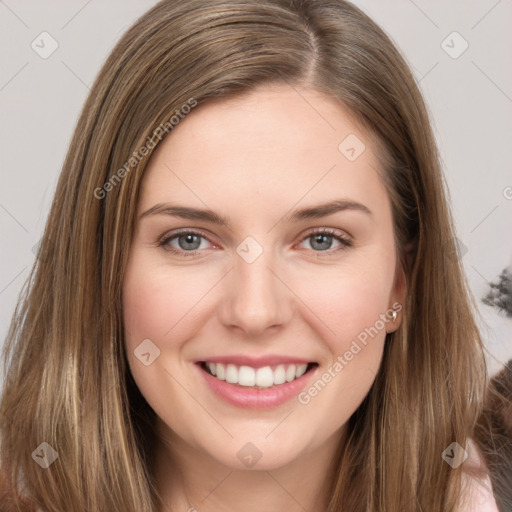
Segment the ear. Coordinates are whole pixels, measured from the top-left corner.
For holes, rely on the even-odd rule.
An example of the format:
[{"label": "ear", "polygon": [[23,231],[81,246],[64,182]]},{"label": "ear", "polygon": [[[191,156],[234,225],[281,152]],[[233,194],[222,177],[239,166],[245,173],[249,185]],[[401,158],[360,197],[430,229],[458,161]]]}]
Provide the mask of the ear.
[{"label": "ear", "polygon": [[386,325],[386,332],[391,333],[395,331],[400,327],[402,320],[403,310],[405,306],[405,302],[407,290],[407,282],[405,270],[401,261],[397,258],[394,281],[389,300],[389,311],[396,311],[396,318],[389,321]]}]

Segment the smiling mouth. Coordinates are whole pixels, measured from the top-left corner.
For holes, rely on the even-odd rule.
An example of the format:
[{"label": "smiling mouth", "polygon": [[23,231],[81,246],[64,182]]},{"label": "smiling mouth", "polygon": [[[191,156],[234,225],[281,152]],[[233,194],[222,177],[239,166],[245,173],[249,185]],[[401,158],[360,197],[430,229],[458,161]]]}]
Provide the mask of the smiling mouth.
[{"label": "smiling mouth", "polygon": [[203,361],[197,362],[205,372],[219,380],[225,381],[236,386],[243,387],[248,387],[256,389],[262,389],[279,386],[293,381],[298,379],[318,366],[318,363],[314,362],[305,364],[281,364],[256,368],[250,366],[218,363]]}]

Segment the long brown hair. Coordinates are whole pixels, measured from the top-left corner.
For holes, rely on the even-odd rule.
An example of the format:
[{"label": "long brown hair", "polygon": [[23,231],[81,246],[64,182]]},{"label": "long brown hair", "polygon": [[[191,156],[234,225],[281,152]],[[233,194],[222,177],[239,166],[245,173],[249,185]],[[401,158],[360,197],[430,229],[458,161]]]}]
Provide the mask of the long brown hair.
[{"label": "long brown hair", "polygon": [[[172,137],[171,117],[191,100],[198,104],[243,93],[263,83],[278,82],[311,87],[341,101],[374,136],[392,205],[397,248],[406,272],[408,290],[401,327],[387,338],[382,364],[371,391],[349,421],[347,442],[334,459],[329,511],[452,511],[458,500],[461,468],[453,469],[442,458],[443,451],[454,441],[464,446],[481,411],[487,376],[480,336],[474,320],[475,308],[459,263],[439,157],[425,104],[406,62],[385,33],[360,10],[344,0],[163,0],[150,9],[125,33],[100,70],[84,106],[69,147],[46,226],[39,256],[15,311],[5,347],[5,381],[0,409],[2,469],[9,487],[19,486],[4,506],[4,510],[24,510],[18,490],[25,488],[32,502],[46,511],[157,511],[157,497],[152,478],[151,449],[153,413],[132,381],[124,351],[121,305],[121,287],[130,243],[141,178],[154,149],[166,134]],[[58,453],[58,458],[45,470],[35,463],[33,453],[44,441]],[[150,148],[141,158],[139,148]]]},{"label": "long brown hair", "polygon": [[497,505],[504,512],[512,511],[512,358],[505,365],[501,371],[492,378],[487,389],[483,412],[478,420],[475,431],[475,438],[479,443],[483,457],[489,470],[490,481],[495,492]]}]

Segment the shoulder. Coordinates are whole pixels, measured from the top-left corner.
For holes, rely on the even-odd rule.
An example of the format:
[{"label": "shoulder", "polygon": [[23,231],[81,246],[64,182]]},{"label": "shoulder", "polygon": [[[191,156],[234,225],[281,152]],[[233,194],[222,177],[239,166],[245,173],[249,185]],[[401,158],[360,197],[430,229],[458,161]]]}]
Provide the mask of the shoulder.
[{"label": "shoulder", "polygon": [[475,442],[469,438],[466,447],[469,456],[462,466],[461,504],[456,512],[499,512],[498,506],[494,497],[492,485],[488,470]]},{"label": "shoulder", "polygon": [[0,512],[17,512],[21,509],[16,505],[15,494],[20,500],[20,504],[23,508],[23,512],[42,512],[42,510],[37,507],[34,502],[22,496],[19,496],[12,484],[12,481],[6,468],[0,465]]}]

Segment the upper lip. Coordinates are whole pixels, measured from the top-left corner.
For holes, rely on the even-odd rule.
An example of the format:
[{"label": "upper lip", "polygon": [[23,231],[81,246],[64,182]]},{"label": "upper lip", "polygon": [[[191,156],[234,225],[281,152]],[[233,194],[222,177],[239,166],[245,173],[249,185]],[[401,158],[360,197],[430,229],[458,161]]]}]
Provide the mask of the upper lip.
[{"label": "upper lip", "polygon": [[253,357],[246,355],[227,355],[223,356],[208,357],[196,361],[196,363],[205,362],[233,364],[239,366],[249,366],[254,368],[258,368],[268,366],[273,366],[281,364],[305,364],[312,363],[313,361],[297,357],[278,355],[269,355],[257,357]]}]

